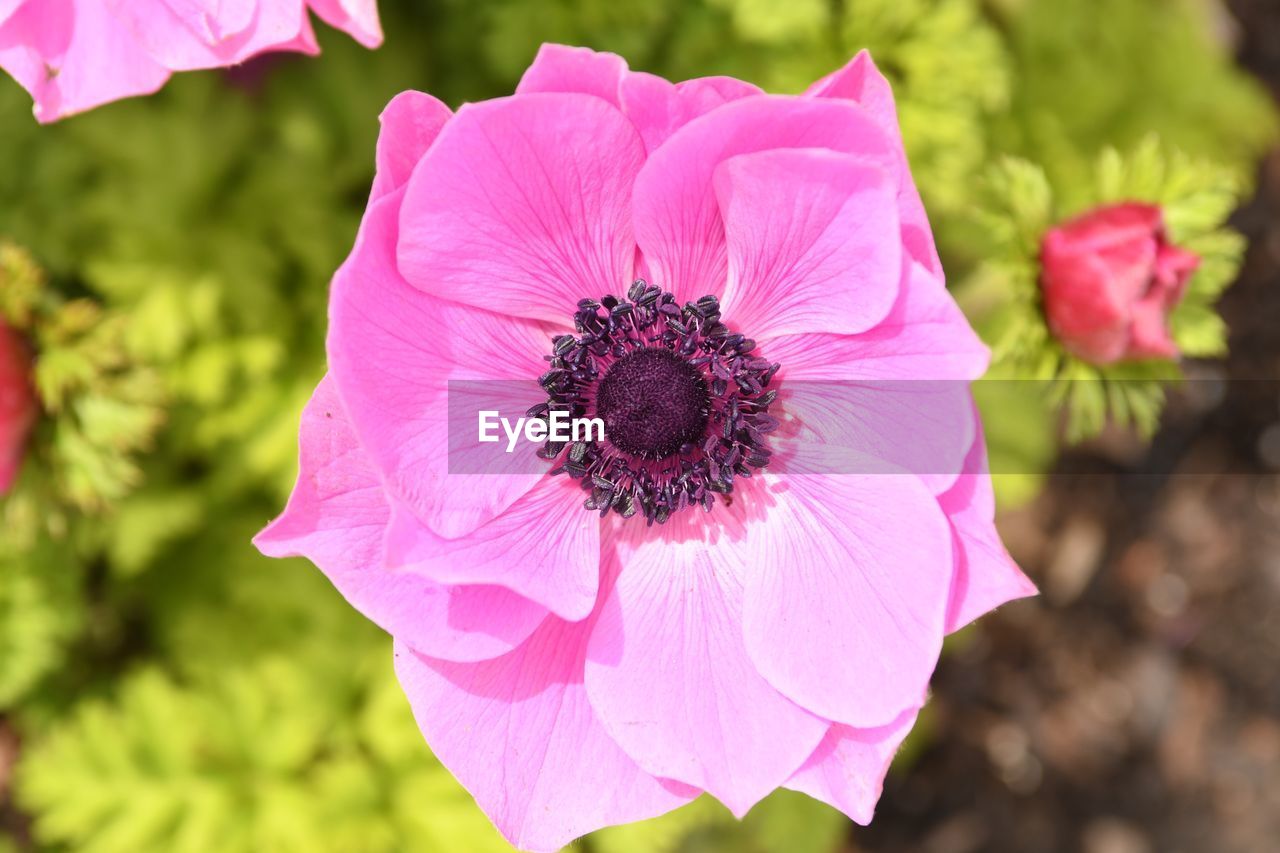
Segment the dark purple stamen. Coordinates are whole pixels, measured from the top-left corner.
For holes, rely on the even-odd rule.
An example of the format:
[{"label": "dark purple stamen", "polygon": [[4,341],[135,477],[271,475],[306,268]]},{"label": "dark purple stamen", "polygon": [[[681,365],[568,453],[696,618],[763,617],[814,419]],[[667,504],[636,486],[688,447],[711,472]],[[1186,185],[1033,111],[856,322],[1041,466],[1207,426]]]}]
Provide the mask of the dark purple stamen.
[{"label": "dark purple stamen", "polygon": [[780,366],[750,354],[756,343],[721,323],[718,299],[707,295],[680,308],[671,294],[638,279],[623,300],[613,296],[579,301],[574,319],[577,334],[554,337],[549,370],[538,380],[550,399],[528,412],[537,418],[561,410],[571,418],[598,417],[605,422],[605,440],[546,444],[538,455],[560,461],[553,474],[568,473],[589,493],[584,506],[605,515],[612,510],[627,518],[640,513],[650,522],[664,523],[673,512],[698,504],[709,512],[717,494],[730,495],[737,477],[748,477],[771,461],[766,437],[779,423],[767,412],[777,393],[767,388]]}]

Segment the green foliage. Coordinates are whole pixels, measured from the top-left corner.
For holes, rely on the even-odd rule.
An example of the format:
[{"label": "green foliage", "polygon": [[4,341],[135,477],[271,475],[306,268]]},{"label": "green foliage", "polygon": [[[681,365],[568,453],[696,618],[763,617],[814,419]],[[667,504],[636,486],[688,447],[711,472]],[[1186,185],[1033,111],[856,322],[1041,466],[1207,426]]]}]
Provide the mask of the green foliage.
[{"label": "green foliage", "polygon": [[120,498],[141,479],[135,455],[148,447],[162,419],[163,394],[156,375],[135,357],[125,337],[131,321],[124,313],[108,311],[89,299],[62,300],[46,285],[44,276],[28,253],[11,244],[0,240],[0,287],[5,293],[0,316],[29,337],[38,355],[33,368],[33,385],[47,418],[31,452],[49,476],[50,501],[92,511]]},{"label": "green foliage", "polygon": [[1002,16],[1017,63],[1012,107],[1006,119],[996,124],[997,137],[1002,150],[1041,161],[1058,188],[1088,184],[1096,157],[1106,148],[1130,149],[1154,132],[1169,145],[1195,156],[1224,163],[1239,177],[1251,177],[1256,160],[1275,138],[1278,121],[1264,89],[1232,67],[1230,36],[1232,21],[1216,0],[1011,0]]},{"label": "green foliage", "polygon": [[935,211],[953,210],[963,205],[973,184],[972,177],[987,154],[987,122],[1007,106],[1011,86],[1008,56],[994,28],[982,16],[977,0],[848,0],[844,2],[802,2],[781,4],[747,0],[713,0],[712,5],[730,10],[733,27],[747,42],[764,46],[768,64],[748,76],[771,90],[798,91],[843,63],[860,50],[867,49],[893,85],[898,100],[899,118],[914,172],[931,207]]},{"label": "green foliage", "polygon": [[67,844],[89,853],[133,853],[137,851],[296,851],[509,850],[440,765],[428,757],[406,705],[385,667],[351,702],[334,702],[345,693],[322,693],[289,658],[266,658],[247,668],[225,670],[205,683],[184,684],[151,667],[129,675],[121,684],[115,702],[88,700],[25,757],[18,776],[22,802],[38,814],[34,833],[44,844]]},{"label": "green foliage", "polygon": [[36,543],[0,542],[0,709],[12,705],[61,662],[66,645],[83,623],[85,606],[79,587],[80,569],[74,557],[64,546],[43,537]]},{"label": "green foliage", "polygon": [[[128,598],[144,603],[150,662],[123,676],[104,697],[80,700],[67,717],[42,728],[24,756],[18,777],[22,804],[37,815],[35,833],[42,843],[92,851],[287,851],[510,850],[466,794],[429,753],[390,670],[390,644],[380,632],[353,612],[320,574],[302,561],[272,561],[255,554],[247,543],[267,509],[221,515],[219,524],[160,543],[125,533],[113,546],[130,555],[146,552],[172,569],[143,575],[128,585]],[[159,518],[152,499],[138,494],[144,517]]]},{"label": "green foliage", "polygon": [[[1036,380],[1007,378],[1010,372],[996,369],[991,376],[974,384],[974,396],[983,420],[994,489],[999,506],[1018,506],[1034,498],[1041,486],[1044,472],[1048,470],[1056,455],[1055,428],[1057,421],[1052,405]],[[1003,373],[1006,378],[998,378]]]},{"label": "green foliage", "polygon": [[592,849],[599,853],[626,853],[643,850],[658,853],[828,853],[838,849],[849,823],[839,812],[800,793],[782,789],[764,799],[739,822],[719,803],[705,795],[684,807],[657,818],[599,831],[590,836]]},{"label": "green foliage", "polygon": [[845,10],[842,47],[848,52],[866,46],[894,85],[899,102],[899,117],[913,170],[936,220],[945,228],[946,213],[959,211],[972,201],[975,177],[989,153],[988,125],[1007,108],[1013,79],[1008,54],[994,27],[980,16],[981,3],[963,0],[853,0]]},{"label": "green foliage", "polygon": [[630,0],[602,2],[502,0],[489,6],[486,54],[502,75],[516,79],[532,56],[531,46],[543,40],[583,43],[620,53],[636,68],[680,79],[724,73],[750,80],[771,91],[797,92],[849,61],[860,49],[868,49],[895,87],[902,127],[916,176],[931,206],[949,210],[962,205],[987,152],[987,123],[1007,107],[1011,85],[1009,59],[995,27],[982,16],[980,0],[797,0],[783,4],[768,0]]}]

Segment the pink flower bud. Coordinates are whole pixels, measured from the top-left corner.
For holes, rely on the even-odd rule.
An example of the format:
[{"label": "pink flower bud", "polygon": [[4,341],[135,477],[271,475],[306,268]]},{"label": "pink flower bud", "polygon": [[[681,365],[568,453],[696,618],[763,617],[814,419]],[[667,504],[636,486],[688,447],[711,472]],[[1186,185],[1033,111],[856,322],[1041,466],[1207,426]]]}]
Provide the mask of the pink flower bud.
[{"label": "pink flower bud", "polygon": [[8,492],[19,470],[28,434],[36,419],[38,405],[30,379],[31,362],[26,343],[14,330],[0,322],[0,496]]},{"label": "pink flower bud", "polygon": [[1179,353],[1168,329],[1168,316],[1184,295],[1187,282],[1201,261],[1197,255],[1169,243],[1160,207],[1138,203],[1125,203],[1099,208],[1048,231],[1042,243],[1042,287],[1046,316],[1050,329],[1068,351],[1095,365],[1149,358],[1175,358]]}]

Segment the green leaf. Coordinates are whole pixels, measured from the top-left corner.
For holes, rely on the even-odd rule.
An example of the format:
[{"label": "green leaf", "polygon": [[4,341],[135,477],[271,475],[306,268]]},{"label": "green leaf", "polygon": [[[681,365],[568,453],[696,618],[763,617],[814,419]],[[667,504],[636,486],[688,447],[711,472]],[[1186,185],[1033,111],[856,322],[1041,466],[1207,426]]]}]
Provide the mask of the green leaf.
[{"label": "green leaf", "polygon": [[85,617],[85,608],[80,589],[82,570],[68,546],[43,537],[29,547],[20,547],[13,541],[0,543],[0,711],[18,706],[20,701],[39,681],[62,663],[70,640],[79,632]]}]

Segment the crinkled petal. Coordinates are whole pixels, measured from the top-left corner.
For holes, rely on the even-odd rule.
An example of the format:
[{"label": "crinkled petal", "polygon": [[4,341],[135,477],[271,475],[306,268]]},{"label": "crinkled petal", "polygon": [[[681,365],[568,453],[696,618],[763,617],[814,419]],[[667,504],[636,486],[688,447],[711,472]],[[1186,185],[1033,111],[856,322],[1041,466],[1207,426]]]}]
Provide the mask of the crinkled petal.
[{"label": "crinkled petal", "polygon": [[546,617],[546,609],[503,588],[492,586],[449,587],[412,572],[391,573],[383,568],[383,537],[392,512],[376,473],[353,434],[331,379],[323,379],[302,415],[300,469],[296,487],[284,512],[255,538],[255,545],[268,557],[304,556],[317,565],[352,605],[385,630],[434,655],[454,660],[477,660],[500,656],[520,644]]},{"label": "crinkled petal", "polygon": [[155,92],[167,81],[170,72],[141,49],[130,32],[117,21],[100,0],[46,0],[24,4],[0,26],[0,66],[17,80],[35,99],[35,117],[41,122],[50,122],[122,98]]},{"label": "crinkled petal", "polygon": [[943,285],[922,266],[908,258],[897,303],[883,323],[860,335],[793,335],[769,340],[760,350],[762,356],[781,365],[777,413],[784,417],[783,428],[774,436],[775,471],[786,471],[788,454],[800,448],[826,448],[829,466],[824,473],[859,473],[856,466],[863,457],[882,460],[920,476],[937,495],[949,488],[960,474],[973,440],[970,383],[985,371],[990,351],[982,344]]},{"label": "crinkled petal", "polygon": [[967,384],[953,381],[805,382],[784,378],[773,412],[784,420],[771,443],[775,456],[770,470],[787,475],[811,469],[815,461],[820,462],[816,472],[826,474],[865,474],[883,462],[916,476],[935,494],[941,494],[959,478],[974,434],[971,419],[972,398]]},{"label": "crinkled petal", "polygon": [[595,51],[588,48],[547,43],[541,46],[533,62],[523,75],[516,89],[516,94],[549,93],[577,93],[594,95],[614,105],[619,106],[619,89],[621,81],[627,73],[627,64],[623,58],[613,53]]},{"label": "crinkled petal", "polygon": [[875,65],[869,53],[863,50],[845,66],[812,85],[805,93],[806,97],[847,100],[860,105],[892,141],[898,163],[900,216],[908,247],[917,252],[917,259],[933,275],[942,281],[942,269],[923,204],[909,169],[891,85]]},{"label": "crinkled petal", "polygon": [[764,94],[762,90],[752,84],[729,77],[697,78],[674,84],[659,76],[642,72],[633,72],[623,76],[620,87],[621,107],[635,125],[643,140],[647,151],[651,153],[659,147],[676,131],[689,122],[727,103],[746,97]]},{"label": "crinkled petal", "polygon": [[371,202],[404,186],[408,181],[414,169],[453,114],[448,107],[434,97],[417,91],[409,90],[396,95],[380,113],[381,128],[376,149],[376,174],[371,195]]},{"label": "crinkled petal", "polygon": [[715,171],[714,182],[728,241],[728,280],[723,299],[723,311],[739,328],[748,329],[757,340],[798,333],[858,334],[884,320],[897,298],[902,259],[893,179],[874,164],[824,150],[784,149],[739,156],[725,161]]},{"label": "crinkled petal", "polygon": [[377,8],[377,0],[307,0],[309,7],[324,21],[331,26],[345,32],[363,46],[373,48],[379,47],[384,39]]},{"label": "crinkled petal", "polygon": [[758,671],[780,692],[812,712],[837,722],[865,728],[890,724],[904,709],[918,705],[939,656],[954,562],[949,525],[934,495],[915,477],[882,467],[882,472],[853,475],[795,475],[782,479],[766,474],[771,485],[766,523],[748,526],[744,539],[722,544],[717,550],[744,572],[743,623],[747,650]]},{"label": "crinkled petal", "polygon": [[990,363],[990,354],[946,288],[913,259],[906,261],[897,301],[885,320],[866,332],[852,336],[828,334],[802,334],[775,338],[762,348],[762,355],[783,365],[786,375],[794,381],[874,381],[919,380],[931,382],[947,380],[965,382],[982,377]]},{"label": "crinkled petal", "polygon": [[409,283],[435,296],[511,315],[565,323],[580,299],[626,290],[634,266],[635,246],[630,221],[631,191],[645,152],[633,127],[615,107],[596,97],[579,94],[538,93],[464,106],[444,129],[409,181],[402,215],[398,265]]},{"label": "crinkled petal", "polygon": [[725,541],[742,535],[745,524],[771,525],[760,517],[747,522],[741,513],[718,504],[716,512],[730,527],[717,532],[692,513],[679,513],[657,530],[625,523],[607,543],[602,560],[622,567],[617,583],[605,603],[589,645],[586,676],[588,695],[606,730],[646,771],[706,789],[739,817],[786,779],[813,752],[828,724],[784,697],[761,677],[748,656],[743,637],[743,587],[763,566],[729,559]]},{"label": "crinkled petal", "polygon": [[676,808],[697,796],[698,790],[647,774],[607,735],[589,701],[583,680],[584,658],[595,617],[573,624],[552,617],[524,645],[502,658],[478,664],[454,664],[425,658],[403,643],[396,644],[396,671],[426,739],[437,757],[459,780],[508,840],[523,851],[554,851],[583,834],[605,826],[648,818]]},{"label": "crinkled petal", "polygon": [[634,223],[637,242],[659,285],[685,302],[707,294],[722,296],[727,272],[726,234],[712,180],[718,166],[730,157],[781,148],[825,148],[858,156],[896,176],[899,166],[890,141],[879,127],[857,106],[847,102],[766,95],[735,100],[685,125],[649,157],[635,182]]},{"label": "crinkled petal", "polygon": [[[188,29],[212,42],[244,32],[252,26],[256,18],[260,0],[157,0],[163,5]],[[146,5],[149,0],[143,0],[139,5]],[[116,0],[108,0],[109,7]]]},{"label": "crinkled petal", "polygon": [[387,490],[410,507],[435,533],[448,538],[462,537],[503,511],[537,483],[526,454],[497,454],[496,464],[508,466],[488,471],[467,488],[451,477],[449,383],[467,381],[491,389],[496,409],[521,412],[546,398],[535,379],[543,372],[551,331],[535,323],[436,299],[407,284],[397,272],[394,255],[402,190],[371,203],[352,254],[335,278],[332,286],[328,351],[331,369],[359,439],[380,472]]},{"label": "crinkled petal", "polygon": [[1022,572],[1006,551],[994,523],[995,503],[982,426],[975,407],[973,415],[975,435],[972,447],[965,461],[964,472],[949,491],[939,497],[939,502],[950,520],[955,536],[956,566],[947,613],[947,633],[955,631],[1006,602],[1037,594],[1035,586]]},{"label": "crinkled petal", "polygon": [[[276,50],[296,42],[307,23],[302,4],[295,2],[238,2],[213,4],[191,0],[97,0],[106,5],[110,12],[131,35],[141,49],[166,68],[176,71],[221,67],[238,63],[265,51]],[[114,74],[107,65],[96,70],[102,74]]]},{"label": "crinkled petal", "polygon": [[[582,509],[582,492],[577,483],[566,478],[545,476],[502,514],[463,537],[448,540],[434,534],[412,512],[397,506],[387,533],[387,564],[398,571],[411,571],[448,584],[492,584],[506,587],[571,621],[584,619],[594,607],[598,585],[600,560],[599,517]],[[464,480],[455,487],[464,490],[468,485]]]},{"label": "crinkled petal", "polygon": [[893,722],[881,727],[861,729],[834,724],[813,755],[786,783],[786,787],[805,793],[838,809],[861,825],[870,824],[883,787],[883,783],[896,752],[916,721],[918,711],[914,708],[902,712]]}]

